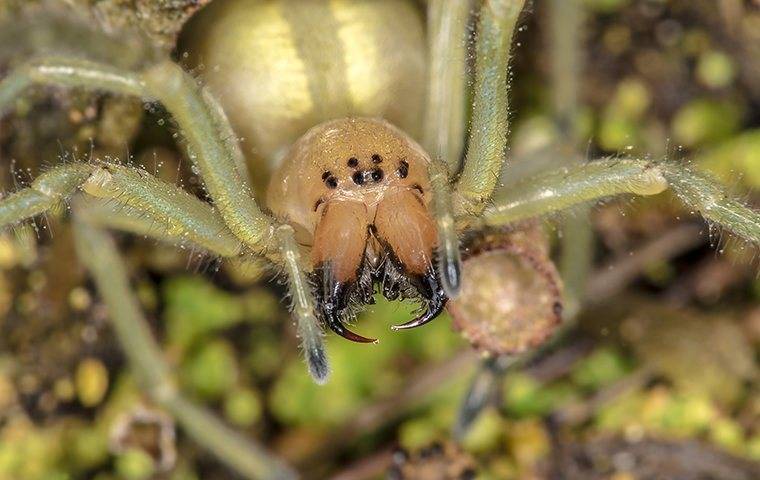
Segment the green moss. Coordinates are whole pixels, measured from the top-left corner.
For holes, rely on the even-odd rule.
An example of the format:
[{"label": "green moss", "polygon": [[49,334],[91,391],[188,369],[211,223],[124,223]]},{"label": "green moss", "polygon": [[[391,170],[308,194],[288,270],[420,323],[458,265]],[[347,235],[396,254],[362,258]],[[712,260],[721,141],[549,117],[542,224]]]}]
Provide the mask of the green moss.
[{"label": "green moss", "polygon": [[225,399],[224,406],[225,417],[233,424],[243,427],[249,427],[261,418],[262,410],[261,401],[257,392],[253,390],[244,388],[240,388],[230,392]]},{"label": "green moss", "polygon": [[617,351],[609,347],[602,347],[593,352],[590,356],[581,361],[574,369],[571,376],[575,383],[584,388],[591,389],[596,389],[613,382],[625,376],[629,370],[627,363],[622,355]]},{"label": "green moss", "polygon": [[506,434],[506,422],[495,409],[487,409],[481,413],[472,425],[463,440],[462,445],[465,450],[474,453],[484,453],[496,449],[500,442],[503,442]]},{"label": "green moss", "polygon": [[584,0],[583,2],[586,7],[591,10],[602,13],[613,13],[621,9],[627,5],[630,0]]},{"label": "green moss", "polygon": [[184,385],[199,395],[207,399],[219,399],[236,384],[238,376],[238,366],[234,351],[228,343],[222,340],[211,340],[190,354],[181,367],[181,378]]},{"label": "green moss", "polygon": [[152,477],[155,471],[154,459],[146,452],[140,449],[132,448],[116,457],[115,470],[124,480],[146,480]]},{"label": "green moss", "polygon": [[576,396],[576,391],[571,384],[563,383],[556,383],[543,386],[527,375],[520,373],[510,374],[505,382],[503,393],[505,407],[509,413],[518,417],[529,417],[546,415],[555,409],[559,404]]},{"label": "green moss", "polygon": [[699,57],[696,73],[700,82],[709,87],[714,88],[724,88],[730,85],[734,79],[736,74],[736,68],[730,56],[720,51],[711,50],[704,53]]},{"label": "green moss", "polygon": [[741,110],[733,103],[708,99],[696,99],[682,107],[674,116],[671,127],[674,137],[678,143],[688,147],[697,147],[712,144],[726,139],[739,128],[741,117]]},{"label": "green moss", "polygon": [[207,334],[240,323],[244,318],[245,309],[242,301],[234,296],[218,289],[204,279],[197,277],[181,277],[172,279],[165,284],[163,289],[166,308],[164,316],[167,326],[168,342],[172,345],[184,349],[189,347],[193,342]]},{"label": "green moss", "polygon": [[695,163],[714,174],[724,181],[734,185],[738,178],[746,187],[760,189],[760,129],[754,130],[748,130],[725,141],[695,159]]},{"label": "green moss", "polygon": [[302,359],[296,356],[285,366],[270,395],[269,402],[274,414],[281,420],[293,424],[335,425],[344,421],[346,417],[356,412],[369,398],[387,395],[399,388],[410,373],[409,364],[447,358],[463,343],[451,329],[447,317],[443,316],[421,329],[393,333],[388,326],[410,320],[412,305],[377,298],[377,304],[364,313],[354,327],[356,331],[379,339],[378,344],[369,345],[352,343],[333,335],[328,335],[326,339],[327,348],[332,367],[331,379],[326,385],[316,386],[308,374]]}]

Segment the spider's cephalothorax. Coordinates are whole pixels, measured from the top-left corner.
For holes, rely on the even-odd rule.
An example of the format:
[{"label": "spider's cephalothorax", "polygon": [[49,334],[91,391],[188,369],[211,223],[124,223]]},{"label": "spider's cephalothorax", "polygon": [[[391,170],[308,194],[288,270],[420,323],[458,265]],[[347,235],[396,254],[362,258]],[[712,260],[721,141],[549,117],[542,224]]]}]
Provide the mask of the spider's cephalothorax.
[{"label": "spider's cephalothorax", "polygon": [[420,316],[396,328],[409,328],[427,323],[442,311],[447,300],[432,262],[437,240],[436,225],[429,211],[430,187],[428,176],[429,158],[420,146],[398,129],[383,120],[351,118],[327,122],[311,129],[292,146],[279,170],[273,177],[268,190],[268,204],[274,213],[293,224],[302,243],[311,246],[311,258],[314,268],[313,275],[323,321],[337,333],[348,339],[361,342],[374,341],[347,330],[343,324],[351,303],[372,303],[375,283],[387,299],[419,297],[425,309]]}]

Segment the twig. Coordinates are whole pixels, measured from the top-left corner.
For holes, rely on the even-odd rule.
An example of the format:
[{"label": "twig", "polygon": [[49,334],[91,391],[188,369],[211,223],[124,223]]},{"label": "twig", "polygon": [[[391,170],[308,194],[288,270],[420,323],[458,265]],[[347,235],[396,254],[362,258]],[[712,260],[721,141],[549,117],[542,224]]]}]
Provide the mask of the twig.
[{"label": "twig", "polygon": [[578,425],[592,418],[603,406],[608,404],[620,396],[643,386],[652,378],[652,372],[644,368],[642,368],[630,374],[618,381],[598,391],[588,398],[563,406],[552,415],[553,419],[559,425]]},{"label": "twig", "polygon": [[682,224],[666,232],[629,255],[614,259],[609,263],[596,271],[587,284],[586,294],[587,302],[591,304],[598,304],[620,292],[637,277],[646,267],[654,262],[669,259],[685,251],[696,247],[705,243],[706,239],[702,233],[704,229],[703,225],[691,224]]},{"label": "twig", "polygon": [[360,480],[373,479],[377,478],[385,472],[389,467],[392,461],[392,457],[393,453],[391,449],[384,449],[349,466],[332,478],[332,480]]},{"label": "twig", "polygon": [[90,272],[100,293],[109,309],[109,317],[117,338],[140,384],[153,400],[172,414],[190,437],[213,454],[221,461],[248,479],[294,480],[299,477],[295,471],[259,444],[224,425],[212,412],[184,398],[171,377],[170,368],[153,336],[129,285],[127,270],[119,255],[112,238],[105,232],[78,218],[74,221],[77,254]]},{"label": "twig", "polygon": [[324,462],[326,457],[332,457],[336,455],[344,448],[369,431],[373,431],[382,426],[398,419],[404,415],[412,408],[424,401],[430,393],[439,388],[448,380],[456,377],[459,373],[475,364],[478,356],[474,351],[468,349],[460,352],[456,355],[438,364],[425,366],[415,373],[411,375],[405,385],[394,395],[381,400],[360,410],[355,416],[346,421],[343,427],[338,429],[327,441],[323,442],[323,446],[312,453],[306,463],[317,462]]}]

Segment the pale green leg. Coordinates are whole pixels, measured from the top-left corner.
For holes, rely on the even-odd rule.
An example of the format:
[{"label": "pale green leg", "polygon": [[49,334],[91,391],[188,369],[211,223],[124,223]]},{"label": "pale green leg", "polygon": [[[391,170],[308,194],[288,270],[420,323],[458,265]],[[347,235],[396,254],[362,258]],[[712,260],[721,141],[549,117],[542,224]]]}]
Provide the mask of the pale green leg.
[{"label": "pale green leg", "polygon": [[478,26],[473,107],[467,153],[461,174],[456,185],[457,203],[455,207],[458,214],[469,214],[476,215],[482,212],[496,187],[506,156],[507,139],[509,131],[509,62],[513,35],[517,21],[524,5],[524,0],[492,0],[485,1],[481,11]]},{"label": "pale green leg", "polygon": [[[277,263],[284,263],[279,256],[283,234],[275,238],[276,220],[262,211],[254,199],[245,172],[239,147],[225,116],[218,105],[206,91],[197,85],[194,79],[174,63],[167,61],[156,64],[142,71],[135,72],[105,64],[74,58],[54,56],[33,60],[16,69],[12,75],[0,83],[0,99],[9,102],[25,88],[34,84],[50,84],[97,89],[159,101],[166,107],[178,124],[187,143],[188,154],[200,173],[219,213],[230,231],[254,252],[265,255]],[[7,103],[0,103],[0,112],[7,107]],[[299,269],[309,269],[306,263],[299,265]],[[312,338],[310,342],[319,343],[320,339]]]},{"label": "pale green leg", "polygon": [[429,0],[427,8],[428,40],[428,91],[423,144],[429,154],[434,158],[442,160],[447,166],[448,171],[457,173],[460,169],[461,158],[464,142],[466,121],[467,83],[467,47],[468,25],[473,5],[471,0],[460,0],[453,2],[446,0]]},{"label": "pale green leg", "polygon": [[507,191],[497,194],[492,205],[487,208],[480,217],[464,217],[457,220],[470,227],[500,226],[557,212],[579,204],[621,194],[652,195],[659,193],[670,187],[686,206],[698,211],[705,219],[731,232],[741,239],[754,244],[760,244],[760,213],[728,195],[723,186],[709,176],[678,164],[629,159],[625,160],[605,159],[571,167],[519,182]]},{"label": "pale green leg", "polygon": [[288,275],[290,296],[293,304],[292,308],[306,361],[313,379],[319,384],[324,384],[329,374],[329,366],[323,342],[323,335],[313,309],[315,302],[310,284],[303,270],[300,266],[303,261],[300,257],[300,250],[295,241],[293,229],[290,225],[281,225],[275,232],[279,240],[281,253]]},{"label": "pale green leg", "polygon": [[428,167],[432,193],[431,210],[436,224],[438,235],[437,260],[439,273],[444,291],[449,299],[454,299],[459,295],[461,287],[461,276],[462,268],[458,234],[453,209],[449,177],[442,162],[433,160]]},{"label": "pale green leg", "polygon": [[[581,15],[580,0],[550,0],[549,52],[551,59],[551,88],[554,111],[553,115],[558,134],[558,140],[552,150],[559,149],[561,157],[554,156],[552,162],[545,168],[556,168],[576,164],[583,160],[577,153],[578,146],[577,131],[579,72],[582,68],[580,37]],[[590,205],[582,205],[574,208],[572,214],[563,219],[560,229],[562,233],[559,266],[564,287],[563,316],[563,332],[571,323],[578,310],[592,262],[594,236],[589,219]],[[483,361],[461,406],[455,429],[455,436],[461,439],[486,405],[494,399],[495,393],[500,387],[507,372],[524,364],[521,357],[532,357],[534,351],[522,356],[490,358]],[[507,173],[510,181],[520,181],[515,176],[520,174],[512,167]]]},{"label": "pale green leg", "polygon": [[161,181],[143,171],[114,164],[71,163],[57,166],[38,176],[31,185],[0,200],[0,228],[16,224],[56,207],[81,190],[94,197],[107,200],[120,209],[109,208],[109,215],[100,215],[103,225],[153,237],[171,243],[191,243],[222,257],[235,257],[243,251],[243,245],[228,229],[213,207],[175,186]]},{"label": "pale green leg", "polygon": [[109,316],[116,334],[138,380],[156,403],[169,411],[183,428],[193,439],[243,476],[250,479],[290,480],[298,478],[297,473],[262,446],[224,425],[213,413],[186,399],[181,395],[171,375],[171,369],[153,338],[149,327],[132,292],[126,269],[111,238],[104,232],[80,218],[74,222],[76,245],[81,260],[89,270],[101,295],[109,309]]},{"label": "pale green leg", "polygon": [[726,187],[717,182],[708,175],[690,168],[674,164],[662,163],[663,173],[673,191],[683,204],[695,210],[708,221],[731,232],[739,238],[760,247],[760,211],[751,208],[734,198],[726,191]]},{"label": "pale green leg", "polygon": [[0,199],[0,228],[13,225],[54,208],[77,191],[80,186],[91,174],[93,166],[85,164],[69,164],[56,167],[39,176],[30,187],[26,188]]},{"label": "pale green leg", "polygon": [[[240,152],[230,140],[231,129],[215,104],[209,106],[204,99],[206,95],[191,77],[171,62],[163,62],[153,66],[142,72],[131,72],[108,65],[75,58],[59,57],[47,57],[33,60],[16,69],[12,75],[0,84],[0,100],[10,101],[25,88],[33,84],[48,84],[97,89],[159,101],[165,106],[177,122],[187,143],[190,158],[197,167],[216,206],[230,229],[252,249],[258,252],[264,251],[272,238],[275,220],[261,211],[253,198],[250,186],[241,172]],[[0,103],[0,111],[8,105]]]}]

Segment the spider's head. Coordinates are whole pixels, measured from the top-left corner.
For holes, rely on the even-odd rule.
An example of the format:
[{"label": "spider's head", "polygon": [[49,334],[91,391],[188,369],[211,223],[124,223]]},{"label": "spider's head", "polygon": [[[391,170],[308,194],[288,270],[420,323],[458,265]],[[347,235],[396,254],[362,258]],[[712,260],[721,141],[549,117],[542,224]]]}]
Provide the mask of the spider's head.
[{"label": "spider's head", "polygon": [[418,318],[402,326],[407,328],[425,323],[442,312],[446,300],[432,261],[437,241],[436,227],[429,210],[428,157],[420,146],[399,130],[382,120],[353,118],[332,121],[313,128],[294,144],[270,183],[268,198],[270,209],[296,226],[304,243],[312,246],[312,259],[320,309],[325,322],[340,335],[355,341],[371,341],[345,329],[343,324],[352,304],[372,303],[375,284],[388,299],[419,297],[425,309]]}]

